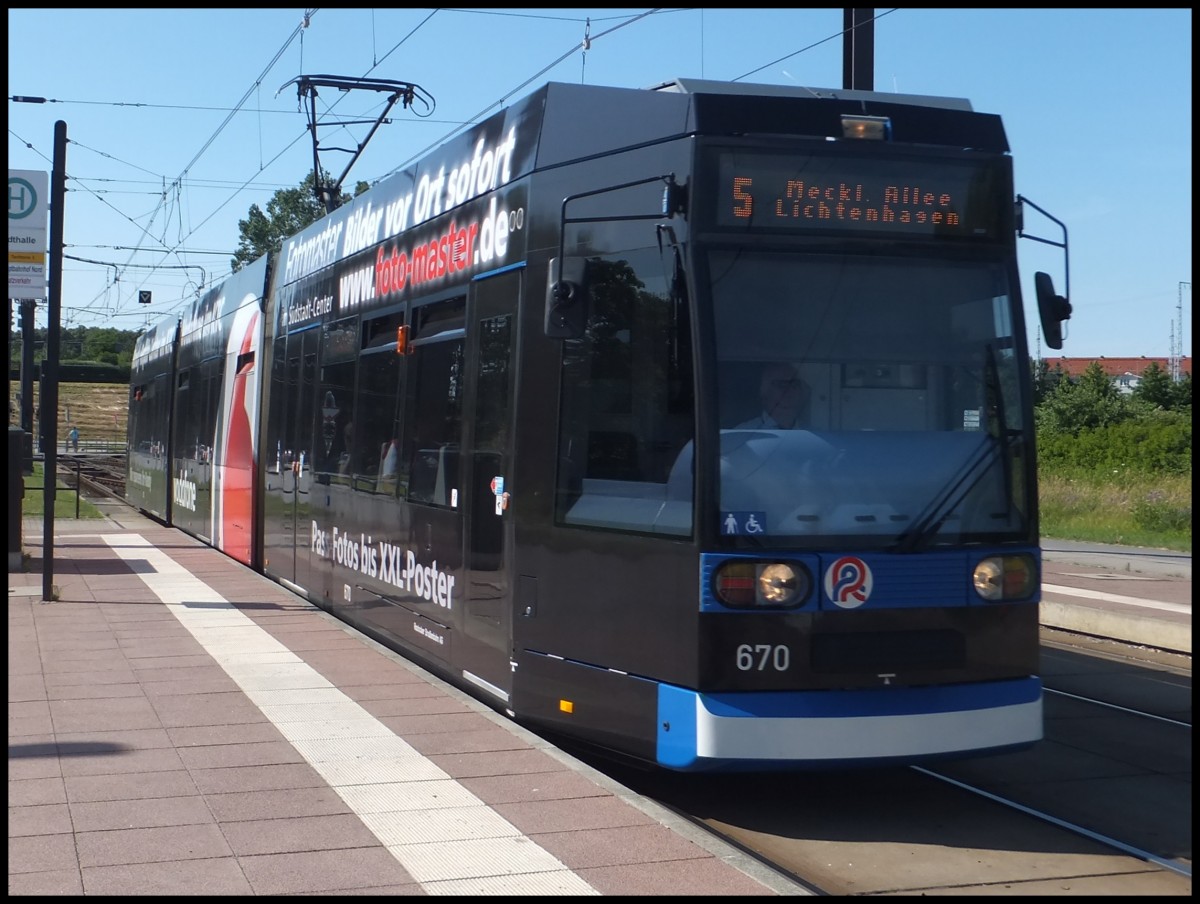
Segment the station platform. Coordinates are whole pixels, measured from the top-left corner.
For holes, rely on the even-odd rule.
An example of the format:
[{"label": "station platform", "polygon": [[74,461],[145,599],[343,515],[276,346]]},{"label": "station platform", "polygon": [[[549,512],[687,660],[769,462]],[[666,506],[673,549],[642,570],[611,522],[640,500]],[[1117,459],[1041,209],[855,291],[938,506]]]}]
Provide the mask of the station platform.
[{"label": "station platform", "polygon": [[1043,540],[1041,622],[1044,628],[1055,628],[1188,655],[1192,653],[1191,555],[1168,550],[1112,546],[1053,540]]},{"label": "station platform", "polygon": [[[115,506],[103,520],[55,521],[51,601],[44,600],[41,520],[23,522],[24,562],[9,574],[9,895],[308,895],[313,894],[802,895],[806,889],[650,801],[645,800],[270,580],[176,530]],[[1170,646],[1190,645],[1190,557],[1168,557],[1161,572],[1148,555],[1145,569],[1107,576],[1066,549],[1046,553],[1044,594],[1057,621],[1120,634],[1156,629]]]},{"label": "station platform", "polygon": [[24,522],[25,570],[8,574],[9,811],[8,895],[196,895],[426,894],[435,895],[779,895],[804,893],[802,888],[652,802],[646,801],[278,585],[180,532],[128,513],[102,521],[55,521],[51,601],[43,601],[42,521]]}]

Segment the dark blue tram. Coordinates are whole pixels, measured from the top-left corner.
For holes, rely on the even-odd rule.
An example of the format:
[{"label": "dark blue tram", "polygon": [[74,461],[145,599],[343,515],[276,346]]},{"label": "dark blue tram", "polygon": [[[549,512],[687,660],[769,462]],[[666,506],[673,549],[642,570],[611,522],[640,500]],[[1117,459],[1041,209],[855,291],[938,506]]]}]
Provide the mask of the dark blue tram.
[{"label": "dark blue tram", "polygon": [[[1020,212],[1002,121],[953,99],[678,80],[648,91],[550,83],[329,214],[198,302],[179,327],[160,323],[138,347],[131,393],[129,498],[144,509],[217,546],[523,722],[674,770],[804,768],[893,763],[1024,748],[1042,737],[1042,689],[1038,678],[1040,566],[1030,371],[1016,251]],[[1054,348],[1070,308],[1040,273],[1042,329]]]}]

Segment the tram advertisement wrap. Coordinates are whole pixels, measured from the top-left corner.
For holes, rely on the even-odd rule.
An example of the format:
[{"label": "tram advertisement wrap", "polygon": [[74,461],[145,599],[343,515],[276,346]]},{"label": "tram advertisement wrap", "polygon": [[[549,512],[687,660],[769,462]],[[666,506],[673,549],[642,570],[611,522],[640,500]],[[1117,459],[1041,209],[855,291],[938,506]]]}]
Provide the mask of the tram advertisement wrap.
[{"label": "tram advertisement wrap", "polygon": [[463,282],[475,274],[525,259],[527,243],[526,231],[527,193],[523,185],[479,200],[419,230],[414,230],[362,253],[337,270],[335,279],[301,285],[293,300],[280,312],[284,329],[296,329],[329,316],[339,318],[358,311],[366,311],[396,299],[404,290],[428,292]]},{"label": "tram advertisement wrap", "polygon": [[[455,212],[461,225],[477,218],[461,207],[474,200],[495,197],[495,193],[527,174],[532,169],[541,122],[541,106],[529,99],[478,125],[413,167],[398,172],[371,190],[284,242],[281,254],[282,284],[289,284],[430,222],[449,212]],[[415,250],[422,242],[405,236],[405,243]],[[435,229],[424,239],[428,243]]]},{"label": "tram advertisement wrap", "polygon": [[310,552],[332,561],[337,565],[379,580],[405,593],[448,610],[454,608],[455,576],[440,568],[436,560],[426,563],[419,561],[416,550],[407,548],[360,533],[354,534],[336,526],[327,530],[312,520],[310,536]]}]

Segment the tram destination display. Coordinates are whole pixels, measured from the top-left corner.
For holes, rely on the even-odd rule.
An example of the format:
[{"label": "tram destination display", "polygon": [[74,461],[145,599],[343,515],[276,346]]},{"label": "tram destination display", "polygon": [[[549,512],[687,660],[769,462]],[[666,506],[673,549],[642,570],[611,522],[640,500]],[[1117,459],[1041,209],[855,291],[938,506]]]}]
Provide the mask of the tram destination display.
[{"label": "tram destination display", "polygon": [[960,160],[781,154],[726,149],[717,155],[716,224],[720,227],[811,232],[893,234],[899,237],[995,241],[1004,234],[1006,212],[1001,205],[1002,158],[965,162]]}]

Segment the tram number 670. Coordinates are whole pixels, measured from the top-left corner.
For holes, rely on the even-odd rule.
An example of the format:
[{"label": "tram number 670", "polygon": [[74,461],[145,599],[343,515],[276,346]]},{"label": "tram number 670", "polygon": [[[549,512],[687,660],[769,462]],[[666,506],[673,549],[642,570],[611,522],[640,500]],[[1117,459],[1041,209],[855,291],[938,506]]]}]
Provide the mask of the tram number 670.
[{"label": "tram number 670", "polygon": [[770,669],[781,672],[788,670],[790,663],[790,649],[785,645],[755,644],[742,644],[737,647],[736,656],[736,664],[738,669],[742,671],[766,671]]}]

